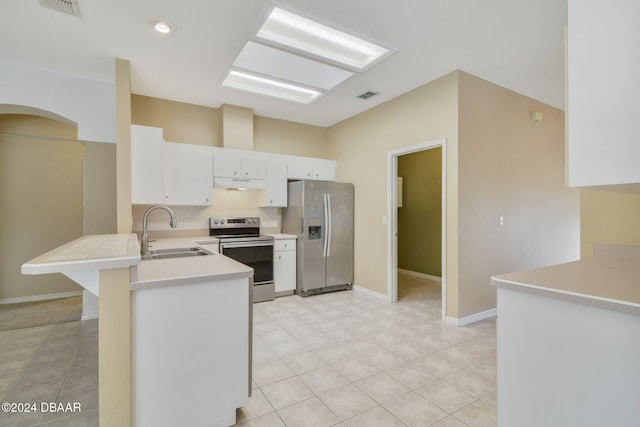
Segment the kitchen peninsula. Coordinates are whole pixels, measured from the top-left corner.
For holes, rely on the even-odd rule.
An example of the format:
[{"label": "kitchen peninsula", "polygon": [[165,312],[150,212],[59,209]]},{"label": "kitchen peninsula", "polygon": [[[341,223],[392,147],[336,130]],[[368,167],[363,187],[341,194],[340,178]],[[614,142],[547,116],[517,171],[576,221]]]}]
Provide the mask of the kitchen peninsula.
[{"label": "kitchen peninsula", "polygon": [[569,426],[635,425],[640,418],[640,293],[640,262],[597,258],[578,261],[532,270],[493,277],[491,282],[497,287],[498,311],[497,337],[498,343],[498,424],[524,426]]},{"label": "kitchen peninsula", "polygon": [[[101,424],[116,425],[115,420],[121,420],[118,425],[154,426],[199,425],[227,426],[235,423],[236,408],[247,404],[250,389],[251,287],[252,269],[227,257],[216,254],[178,258],[141,260],[137,236],[133,234],[85,236],[23,264],[22,274],[63,273],[99,297],[100,318],[99,371]],[[206,249],[210,241],[205,239],[198,244],[191,238],[158,240],[158,247],[176,245]],[[114,271],[118,279],[113,280]]]}]

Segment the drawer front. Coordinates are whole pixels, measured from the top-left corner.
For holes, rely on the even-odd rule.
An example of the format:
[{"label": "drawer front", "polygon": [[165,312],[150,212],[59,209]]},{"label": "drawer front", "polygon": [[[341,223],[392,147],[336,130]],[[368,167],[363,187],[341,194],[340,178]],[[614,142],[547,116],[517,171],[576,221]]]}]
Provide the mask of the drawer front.
[{"label": "drawer front", "polygon": [[274,243],[274,251],[295,251],[296,249],[296,240],[294,239],[288,239],[284,240],[275,240]]}]

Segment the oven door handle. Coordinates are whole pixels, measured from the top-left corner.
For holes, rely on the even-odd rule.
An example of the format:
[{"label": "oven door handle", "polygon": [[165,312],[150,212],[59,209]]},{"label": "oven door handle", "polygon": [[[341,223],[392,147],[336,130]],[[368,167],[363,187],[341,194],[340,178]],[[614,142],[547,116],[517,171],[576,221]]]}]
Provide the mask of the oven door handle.
[{"label": "oven door handle", "polygon": [[229,242],[221,243],[220,245],[220,249],[233,248],[256,247],[274,246],[273,242],[269,241],[264,241],[266,242]]}]

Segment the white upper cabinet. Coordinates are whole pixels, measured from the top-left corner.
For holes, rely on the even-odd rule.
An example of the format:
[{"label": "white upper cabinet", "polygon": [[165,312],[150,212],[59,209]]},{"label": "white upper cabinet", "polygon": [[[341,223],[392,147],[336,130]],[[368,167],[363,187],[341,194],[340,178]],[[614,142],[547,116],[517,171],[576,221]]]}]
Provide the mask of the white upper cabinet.
[{"label": "white upper cabinet", "polygon": [[146,126],[132,125],[131,130],[131,195],[133,204],[160,204],[164,203],[164,148],[163,129],[159,128]]},{"label": "white upper cabinet", "polygon": [[261,207],[287,207],[287,181],[298,179],[330,181],[336,181],[337,162],[334,160],[204,146],[185,143],[165,142],[163,138],[163,129],[149,126],[131,125],[131,179],[132,203],[150,205],[161,204],[195,206],[207,206],[212,205],[214,178],[232,178],[250,180],[263,184],[254,188],[264,188],[262,196]]},{"label": "white upper cabinet", "polygon": [[212,152],[210,147],[188,144],[165,142],[165,158],[164,177],[165,205],[180,205],[203,206],[212,205],[213,184],[213,169]]},{"label": "white upper cabinet", "polygon": [[640,2],[633,0],[568,0],[567,77],[567,177],[569,186],[589,186],[634,183],[640,183],[640,49],[638,43],[640,39],[640,25],[636,22],[640,12]]},{"label": "white upper cabinet", "polygon": [[331,181],[336,181],[336,161],[323,159],[300,157],[294,157],[292,156],[288,158],[287,166],[288,174],[288,179],[314,180]]},{"label": "white upper cabinet", "polygon": [[268,159],[266,162],[266,178],[265,189],[262,194],[262,202],[261,206],[268,207],[286,207],[288,202],[287,164],[284,160],[274,159]]},{"label": "white upper cabinet", "polygon": [[266,169],[264,158],[251,152],[244,153],[234,150],[217,149],[214,153],[213,165],[214,169],[214,175],[218,177],[248,179],[265,179]]}]

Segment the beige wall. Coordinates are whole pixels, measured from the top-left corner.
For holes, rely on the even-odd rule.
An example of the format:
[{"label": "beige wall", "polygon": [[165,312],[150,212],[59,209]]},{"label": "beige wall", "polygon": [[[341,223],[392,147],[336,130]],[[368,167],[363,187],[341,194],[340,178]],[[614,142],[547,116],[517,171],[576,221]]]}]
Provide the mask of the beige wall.
[{"label": "beige wall", "polygon": [[83,142],[84,154],[84,219],[85,235],[100,234],[112,234],[117,232],[116,185],[116,144],[107,143]]},{"label": "beige wall", "polygon": [[387,225],[382,223],[382,217],[387,215],[387,155],[389,151],[422,143],[443,137],[447,138],[448,220],[447,276],[448,284],[447,292],[448,312],[455,314],[457,309],[457,159],[458,125],[457,112],[458,102],[457,73],[452,73],[329,128],[330,157],[338,160],[338,181],[355,183],[355,245],[354,284],[387,295]]},{"label": "beige wall", "polygon": [[116,58],[115,61],[116,83],[116,204],[117,232],[121,234],[130,233],[132,228],[131,201],[131,98],[130,63],[126,60]]},{"label": "beige wall", "polygon": [[220,135],[220,129],[219,110],[214,108],[149,97],[140,95],[131,95],[131,123],[136,124],[163,128],[165,141],[186,143],[210,146],[221,146]]},{"label": "beige wall", "polygon": [[635,194],[587,189],[582,189],[581,194],[581,258],[593,258],[593,244],[605,244],[635,246],[640,246],[640,194]]},{"label": "beige wall", "polygon": [[403,205],[398,210],[398,268],[439,277],[441,276],[442,230],[442,147],[398,156],[398,176],[403,177]]},{"label": "beige wall", "polygon": [[[339,161],[339,181],[354,182],[356,190],[355,207],[355,284],[383,294],[387,294],[387,226],[380,221],[387,208],[387,152],[442,137],[446,138],[447,219],[446,277],[447,281],[447,317],[460,318],[495,308],[495,289],[489,284],[490,275],[577,259],[579,240],[579,192],[564,187],[564,115],[561,111],[462,72],[455,72],[329,128],[331,156]],[[531,110],[543,112],[544,122],[536,123],[529,119]],[[505,216],[505,226],[497,226],[499,215]]]},{"label": "beige wall", "polygon": [[260,116],[254,116],[254,150],[258,151],[311,157],[328,158],[328,129],[321,127],[268,118]]},{"label": "beige wall", "polygon": [[[220,109],[211,108],[138,95],[131,95],[132,123],[142,125],[160,127],[164,129],[164,138],[168,141],[214,146],[222,146],[221,134]],[[328,158],[328,132],[327,128],[258,116],[253,116],[253,149],[257,151],[313,157]]]},{"label": "beige wall", "polygon": [[[579,258],[579,190],[566,188],[564,180],[564,112],[465,73],[460,73],[459,134],[459,271],[460,317],[469,315],[496,307],[495,288],[490,285],[490,275],[527,269],[574,260]],[[529,118],[532,110],[543,113],[542,122],[535,122]],[[504,226],[498,224],[500,215],[504,216]]]},{"label": "beige wall", "polygon": [[2,205],[0,212],[0,299],[26,298],[41,295],[81,291],[80,287],[62,275],[21,275],[20,268],[23,263],[83,235],[83,188],[82,169],[83,147],[79,142],[54,140],[52,138],[76,139],[76,127],[40,117],[8,114],[0,116],[0,133],[14,135],[27,135],[39,137],[43,139],[0,136],[0,198]]}]

